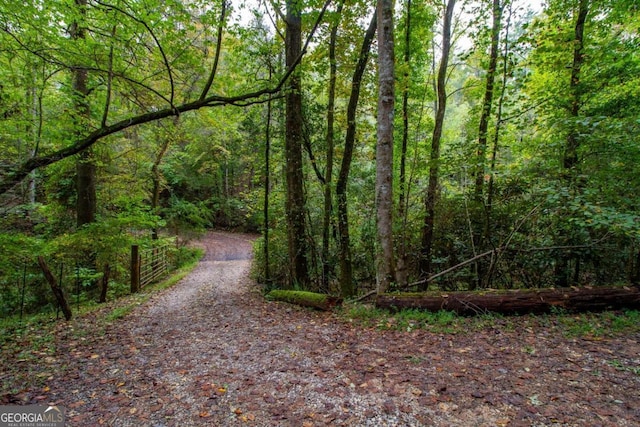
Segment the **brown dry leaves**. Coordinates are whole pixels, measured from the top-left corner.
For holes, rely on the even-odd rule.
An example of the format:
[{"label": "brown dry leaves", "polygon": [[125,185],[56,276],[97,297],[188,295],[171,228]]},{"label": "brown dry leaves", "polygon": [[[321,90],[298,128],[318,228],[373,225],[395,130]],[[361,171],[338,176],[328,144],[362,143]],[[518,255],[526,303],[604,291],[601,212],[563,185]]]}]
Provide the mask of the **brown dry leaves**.
[{"label": "brown dry leaves", "polygon": [[2,372],[24,372],[21,376],[4,374],[1,403],[52,403],[67,407],[70,425],[246,426],[466,426],[593,425],[630,426],[640,424],[640,403],[637,398],[640,377],[632,368],[640,366],[640,336],[600,340],[568,339],[539,327],[522,326],[509,331],[497,327],[460,335],[435,334],[422,330],[403,332],[368,329],[344,323],[330,313],[321,313],[263,300],[248,276],[251,237],[213,232],[201,242],[208,249],[207,256],[189,277],[99,333],[97,320],[89,316],[73,322],[75,330],[88,332],[81,340],[65,323],[55,327],[56,351],[31,364],[17,362],[18,352],[3,354]]}]

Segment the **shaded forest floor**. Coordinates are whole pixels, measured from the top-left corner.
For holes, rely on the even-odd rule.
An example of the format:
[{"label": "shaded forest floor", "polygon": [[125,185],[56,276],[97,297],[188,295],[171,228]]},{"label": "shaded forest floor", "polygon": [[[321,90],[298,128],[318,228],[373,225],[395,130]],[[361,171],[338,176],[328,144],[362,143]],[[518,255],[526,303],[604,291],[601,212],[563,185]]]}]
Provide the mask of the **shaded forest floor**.
[{"label": "shaded forest floor", "polygon": [[212,231],[201,241],[207,254],[191,274],[171,288],[158,293],[123,317],[106,323],[100,310],[67,323],[55,323],[47,334],[34,330],[2,349],[0,364],[0,404],[55,404],[66,407],[69,426],[159,426],[471,426],[634,426],[640,424],[640,333],[588,338],[568,338],[560,329],[523,317],[452,335],[423,329],[408,331],[386,330],[349,323],[343,316],[266,301],[249,277],[252,237]]}]

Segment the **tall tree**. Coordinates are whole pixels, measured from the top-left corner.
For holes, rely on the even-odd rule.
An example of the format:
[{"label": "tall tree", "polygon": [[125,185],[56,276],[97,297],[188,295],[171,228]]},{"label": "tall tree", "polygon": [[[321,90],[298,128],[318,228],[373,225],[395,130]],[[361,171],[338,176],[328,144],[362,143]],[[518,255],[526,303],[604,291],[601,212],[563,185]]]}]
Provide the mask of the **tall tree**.
[{"label": "tall tree", "polygon": [[322,284],[324,289],[328,289],[330,272],[332,264],[329,258],[330,248],[330,233],[332,213],[332,191],[333,179],[334,145],[335,99],[337,72],[336,47],[337,33],[344,1],[340,0],[338,4],[333,22],[331,27],[329,43],[329,59],[330,69],[327,110],[326,158],[326,168],[324,182],[324,209],[323,226],[322,249]]},{"label": "tall tree", "polygon": [[411,12],[412,0],[406,0],[405,22],[404,45],[403,59],[404,63],[404,82],[402,93],[402,140],[400,158],[399,189],[398,216],[403,224],[401,231],[398,253],[397,274],[399,285],[405,285],[407,280],[406,261],[406,216],[406,165],[409,134],[409,95],[410,79],[409,75],[411,55]]},{"label": "tall tree", "polygon": [[[307,233],[305,215],[305,198],[303,182],[303,165],[302,161],[303,129],[301,80],[299,71],[295,71],[290,77],[286,94],[285,143],[286,179],[287,186],[286,205],[288,243],[289,258],[291,267],[290,277],[291,285],[298,284],[304,286],[309,283]],[[286,7],[285,59],[287,67],[292,67],[298,61],[302,51],[302,34],[301,30],[302,18],[302,5],[300,0],[287,0]]]},{"label": "tall tree", "polygon": [[485,88],[480,118],[478,137],[478,144],[476,156],[477,160],[475,179],[475,192],[476,200],[481,202],[482,200],[485,178],[485,170],[489,123],[492,111],[492,107],[494,96],[494,87],[499,53],[500,35],[502,28],[502,17],[504,6],[504,0],[492,0],[492,17],[491,40],[488,67],[487,65]]},{"label": "tall tree", "polygon": [[341,294],[345,297],[354,296],[355,290],[353,283],[353,272],[348,213],[347,187],[356,137],[356,116],[362,80],[368,60],[371,46],[374,38],[377,24],[377,14],[374,13],[364,37],[351,83],[351,90],[347,110],[347,128],[345,137],[344,152],[336,184],[336,195],[337,201],[340,266],[340,282]]},{"label": "tall tree", "polygon": [[[476,152],[475,175],[475,186],[474,197],[478,214],[478,224],[486,224],[486,209],[484,205],[484,187],[485,179],[489,124],[492,113],[492,108],[494,97],[494,90],[499,52],[500,36],[502,29],[502,17],[504,6],[500,0],[492,0],[492,25],[490,35],[491,39],[488,65],[486,70],[485,87],[480,116],[478,135],[478,143]],[[485,227],[477,226],[472,231],[474,255],[484,250]],[[476,264],[476,280],[472,282],[471,288],[478,286],[482,287],[485,279],[485,272],[487,268],[483,260],[479,260]]]},{"label": "tall tree", "polygon": [[[562,171],[568,185],[576,184],[579,191],[582,184],[575,182],[578,174],[579,158],[578,150],[581,136],[577,124],[578,118],[581,114],[583,91],[581,84],[581,74],[584,61],[585,33],[585,25],[589,11],[589,0],[578,0],[578,4],[575,10],[575,17],[573,53],[569,85],[569,115],[571,122],[566,139],[562,162]],[[566,251],[560,251],[557,260],[554,273],[556,287],[566,287],[569,282],[568,264],[571,254]],[[569,245],[573,243],[570,236],[563,236],[564,243]],[[575,271],[578,272],[580,261],[577,257]]]},{"label": "tall tree", "polygon": [[[420,264],[420,277],[427,278],[431,273],[432,250],[434,241],[435,212],[437,193],[439,182],[440,152],[441,140],[444,124],[447,98],[446,85],[448,66],[451,47],[451,30],[455,0],[448,0],[444,12],[442,32],[442,42],[441,57],[438,69],[436,84],[437,104],[434,127],[432,136],[429,169],[429,178],[427,191],[425,199],[425,212],[422,236],[422,246]],[[426,290],[429,283],[425,281],[420,284],[422,290]]]},{"label": "tall tree", "polygon": [[395,269],[393,231],[393,130],[395,99],[395,64],[394,45],[393,0],[378,0],[377,6],[378,20],[378,101],[377,124],[376,165],[376,197],[378,246],[376,260],[377,266],[377,293],[385,292],[395,279]]},{"label": "tall tree", "polygon": [[[76,188],[77,194],[76,205],[77,227],[94,222],[97,208],[96,184],[97,178],[96,165],[92,147],[79,153],[76,165]],[[88,98],[89,93],[88,82],[88,71],[85,66],[78,64],[71,68],[72,76],[72,86],[75,110],[74,119],[74,132],[76,136],[82,136],[86,131],[91,113]],[[87,0],[75,0],[77,11],[77,17],[70,26],[70,34],[72,39],[78,43],[84,42],[86,38],[86,28]]]}]

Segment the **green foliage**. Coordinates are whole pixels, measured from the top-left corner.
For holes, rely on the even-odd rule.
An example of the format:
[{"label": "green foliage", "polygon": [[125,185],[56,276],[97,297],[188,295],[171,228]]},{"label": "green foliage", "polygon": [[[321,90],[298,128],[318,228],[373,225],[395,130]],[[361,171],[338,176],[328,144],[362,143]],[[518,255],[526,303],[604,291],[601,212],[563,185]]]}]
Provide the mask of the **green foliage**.
[{"label": "green foliage", "polygon": [[361,325],[367,327],[374,327],[384,330],[393,330],[409,332],[418,329],[426,329],[438,333],[461,333],[464,329],[464,319],[449,311],[444,311],[433,312],[421,310],[407,309],[392,313],[390,311],[360,304],[354,304],[346,308],[342,315],[350,322],[356,322]]}]

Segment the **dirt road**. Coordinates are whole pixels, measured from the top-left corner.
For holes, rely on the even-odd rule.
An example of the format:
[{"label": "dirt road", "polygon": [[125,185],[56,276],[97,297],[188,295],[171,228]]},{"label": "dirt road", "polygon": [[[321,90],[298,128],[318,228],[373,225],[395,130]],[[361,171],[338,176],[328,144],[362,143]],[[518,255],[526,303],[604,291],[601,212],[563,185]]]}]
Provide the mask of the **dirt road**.
[{"label": "dirt road", "polygon": [[[67,408],[70,426],[326,426],[597,426],[631,426],[640,424],[640,374],[621,367],[640,366],[640,336],[600,340],[570,339],[525,327],[507,330],[498,327],[461,335],[436,334],[421,330],[408,332],[382,331],[349,325],[333,315],[266,301],[249,277],[252,237],[212,231],[202,242],[208,252],[195,271],[175,286],[161,293],[105,329],[77,339],[78,334],[62,333],[57,338],[56,366],[65,366],[43,389],[26,391],[30,401],[56,403]],[[74,328],[92,328],[78,320]]]}]

